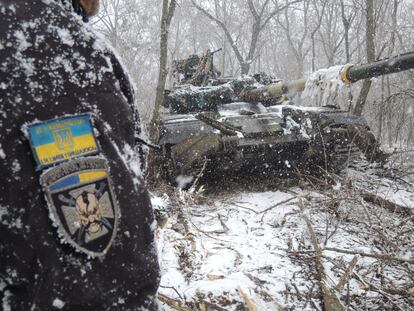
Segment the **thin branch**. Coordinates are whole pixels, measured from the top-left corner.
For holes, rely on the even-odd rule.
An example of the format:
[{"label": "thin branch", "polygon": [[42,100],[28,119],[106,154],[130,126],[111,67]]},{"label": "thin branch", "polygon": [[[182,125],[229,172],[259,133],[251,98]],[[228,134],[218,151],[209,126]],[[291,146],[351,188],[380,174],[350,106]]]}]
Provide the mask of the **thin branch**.
[{"label": "thin branch", "polygon": [[265,28],[269,21],[276,15],[280,12],[286,9],[292,5],[296,3],[302,2],[304,0],[295,0],[290,2],[289,2],[285,5],[276,9],[268,16],[260,27],[260,29],[261,29]]},{"label": "thin branch", "polygon": [[[250,11],[251,12],[253,16],[256,21],[260,20],[261,16],[259,16],[259,14],[257,12],[256,8],[255,8],[253,3],[252,0],[247,0]],[[265,7],[267,2],[269,1],[267,0],[263,7],[263,8]]]},{"label": "thin branch", "polygon": [[387,254],[377,254],[367,253],[360,251],[355,251],[336,248],[328,247],[326,247],[322,250],[327,251],[331,251],[339,253],[354,255],[361,255],[359,256],[374,258],[382,260],[396,261],[401,263],[405,263],[414,264],[414,259],[406,259]]},{"label": "thin branch", "polygon": [[225,34],[227,39],[229,42],[240,64],[244,63],[244,59],[242,55],[236,45],[228,29],[224,23],[217,18],[215,17],[206,10],[200,6],[193,0],[191,0],[192,4],[201,12],[207,17],[211,20],[215,22],[219,27],[221,27]]}]

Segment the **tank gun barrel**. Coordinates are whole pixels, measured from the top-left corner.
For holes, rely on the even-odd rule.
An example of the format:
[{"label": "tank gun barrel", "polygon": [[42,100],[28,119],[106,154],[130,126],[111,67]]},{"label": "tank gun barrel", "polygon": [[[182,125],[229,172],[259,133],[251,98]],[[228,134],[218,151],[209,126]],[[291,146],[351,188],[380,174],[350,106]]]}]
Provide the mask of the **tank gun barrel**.
[{"label": "tank gun barrel", "polygon": [[[407,70],[414,68],[414,52],[412,52],[385,59],[370,63],[358,65],[345,65],[339,73],[339,78],[347,85],[354,83],[358,81]],[[304,91],[307,80],[303,79],[286,82],[279,82],[255,89],[246,91],[240,96],[243,101],[252,102],[259,102],[274,97],[281,96],[285,94],[301,92]]]},{"label": "tank gun barrel", "polygon": [[216,50],[211,52],[211,55],[213,55],[223,50],[221,49],[223,48],[220,48]]},{"label": "tank gun barrel", "polygon": [[360,80],[367,79],[380,76],[403,71],[408,70],[414,68],[414,52],[399,55],[390,58],[366,64],[359,65],[353,66],[345,66],[341,73],[341,78],[344,83],[349,84],[356,82]]},{"label": "tank gun barrel", "polygon": [[241,100],[248,102],[261,102],[273,97],[278,97],[284,94],[301,92],[305,89],[306,81],[308,80],[302,79],[295,80],[288,82],[279,82],[275,83],[262,87],[251,90],[244,91],[240,96]]}]

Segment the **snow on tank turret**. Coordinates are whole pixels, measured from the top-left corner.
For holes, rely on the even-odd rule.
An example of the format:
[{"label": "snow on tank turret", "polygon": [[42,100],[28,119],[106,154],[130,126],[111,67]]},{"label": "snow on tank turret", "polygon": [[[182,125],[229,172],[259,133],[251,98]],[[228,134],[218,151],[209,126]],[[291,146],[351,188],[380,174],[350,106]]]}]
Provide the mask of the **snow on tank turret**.
[{"label": "snow on tank turret", "polygon": [[[276,170],[299,170],[307,174],[317,171],[340,170],[359,157],[361,150],[371,160],[383,160],[384,156],[379,147],[364,118],[356,116],[329,104],[323,107],[300,107],[293,104],[286,95],[303,91],[307,85],[307,92],[314,92],[317,87],[326,83],[332,85],[332,72],[337,72],[335,83],[349,84],[361,79],[408,69],[414,66],[413,55],[403,56],[366,65],[358,66],[345,65],[316,73],[308,80],[299,80],[286,83],[263,73],[237,78],[222,78],[219,71],[214,67],[213,56],[216,52],[207,51],[204,56],[193,55],[186,59],[173,62],[173,73],[175,84],[172,90],[165,92],[164,106],[166,110],[162,115],[159,143],[162,150],[160,161],[173,179],[180,176],[194,176],[203,168],[206,174],[212,173],[218,176],[224,171],[251,173],[256,174],[271,173]],[[184,180],[190,178],[178,178]]]}]

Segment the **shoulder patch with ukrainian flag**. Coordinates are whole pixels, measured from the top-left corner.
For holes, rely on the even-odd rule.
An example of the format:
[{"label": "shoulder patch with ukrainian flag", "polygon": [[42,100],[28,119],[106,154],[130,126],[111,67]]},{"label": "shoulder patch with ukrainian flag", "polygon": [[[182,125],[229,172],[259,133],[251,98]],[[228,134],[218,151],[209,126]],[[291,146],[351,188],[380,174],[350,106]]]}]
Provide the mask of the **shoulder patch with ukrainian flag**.
[{"label": "shoulder patch with ukrainian flag", "polygon": [[51,218],[63,242],[69,244],[79,251],[93,257],[98,257],[106,254],[116,235],[120,213],[110,175],[108,162],[102,155],[98,155],[100,151],[95,136],[90,115],[85,114],[56,119],[29,125],[27,129],[30,142],[36,163],[37,170],[44,170],[40,177],[40,182],[45,193]]},{"label": "shoulder patch with ukrainian flag", "polygon": [[98,146],[94,134],[90,116],[88,115],[80,115],[78,116],[65,117],[40,123],[29,125],[28,129],[29,137],[38,170],[72,159],[82,156],[92,155],[99,152]]}]

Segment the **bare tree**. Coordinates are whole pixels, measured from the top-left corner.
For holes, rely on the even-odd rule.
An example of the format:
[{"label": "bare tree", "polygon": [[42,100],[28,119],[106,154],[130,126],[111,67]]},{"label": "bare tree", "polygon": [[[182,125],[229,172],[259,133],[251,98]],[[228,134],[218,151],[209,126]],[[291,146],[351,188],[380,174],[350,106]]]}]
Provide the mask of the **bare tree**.
[{"label": "bare tree", "polygon": [[[308,37],[308,33],[310,28],[309,21],[310,9],[311,1],[304,1],[302,6],[299,10],[299,14],[293,14],[289,15],[289,9],[285,9],[283,15],[284,19],[278,18],[277,21],[280,26],[284,30],[290,49],[293,53],[296,63],[297,69],[297,73],[296,78],[302,77],[304,73],[304,65],[305,59],[309,52],[311,47],[304,47]],[[295,28],[292,22],[300,25],[302,23],[298,20],[303,20],[303,29],[299,29]],[[292,30],[292,26],[294,27]]]},{"label": "bare tree", "polygon": [[[248,74],[250,70],[250,67],[256,55],[256,51],[261,32],[273,17],[290,6],[295,3],[301,2],[303,0],[293,0],[289,2],[287,0],[285,5],[279,6],[278,2],[273,0],[275,6],[271,11],[269,8],[270,0],[266,0],[261,7],[256,7],[253,2],[253,0],[247,0],[248,8],[253,20],[250,38],[250,42],[247,55],[245,57],[238,46],[237,46],[233,37],[225,22],[214,16],[207,10],[193,0],[191,1],[196,8],[211,20],[215,22],[224,32],[229,43],[233,50],[240,65],[242,74]],[[266,12],[270,11],[270,13]]]},{"label": "bare tree", "polygon": [[168,43],[169,31],[171,23],[177,4],[177,0],[163,0],[162,14],[161,23],[160,43],[159,74],[157,86],[156,91],[156,96],[153,115],[152,120],[150,127],[150,137],[154,142],[158,142],[159,136],[160,108],[164,99],[164,93],[168,72],[167,68],[168,54]]},{"label": "bare tree", "polygon": [[101,31],[105,33],[110,40],[112,45],[116,48],[118,47],[118,41],[121,35],[120,33],[122,21],[123,19],[124,21],[127,13],[123,9],[124,7],[120,1],[121,0],[108,1],[110,0],[104,0],[101,4],[101,12],[97,20],[94,21],[95,25],[99,23]]},{"label": "bare tree", "polygon": [[[382,77],[381,82],[381,97],[378,114],[378,132],[377,136],[379,141],[381,141],[383,132],[383,128],[384,116],[386,109],[387,102],[385,100],[385,93],[387,92],[388,99],[391,95],[390,84],[390,80],[388,76],[386,77]],[[391,32],[390,43],[388,46],[388,56],[390,56],[394,53],[396,41],[398,23],[397,18],[399,8],[400,0],[393,0],[392,24],[392,28]]]},{"label": "bare tree", "polygon": [[[367,61],[371,62],[375,61],[375,35],[374,4],[374,0],[366,0],[366,45]],[[365,79],[363,83],[360,93],[354,108],[353,113],[356,115],[361,116],[371,87],[372,81],[369,79]]]},{"label": "bare tree", "polygon": [[[312,32],[311,33],[312,55],[312,65],[311,63],[313,73],[316,69],[315,61],[316,59],[316,51],[315,36],[319,30],[321,26],[322,22],[322,18],[323,18],[326,6],[328,0],[322,0],[320,3],[318,0],[314,0],[313,2],[314,10],[316,18],[316,24]],[[321,8],[319,7],[322,6]]]},{"label": "bare tree", "polygon": [[340,11],[339,3],[337,1],[333,1],[326,4],[326,8],[324,12],[322,24],[323,27],[319,28],[318,31],[322,48],[328,62],[327,66],[333,66],[336,62],[336,58],[344,40],[344,34],[339,21],[340,21],[341,17],[339,13]]},{"label": "bare tree", "polygon": [[344,0],[340,0],[341,8],[341,14],[342,22],[344,29],[345,52],[345,60],[348,64],[351,60],[350,41],[350,37],[349,35],[351,26],[353,21],[356,16],[356,14],[355,9],[351,9],[349,13],[347,12],[346,7]]}]

